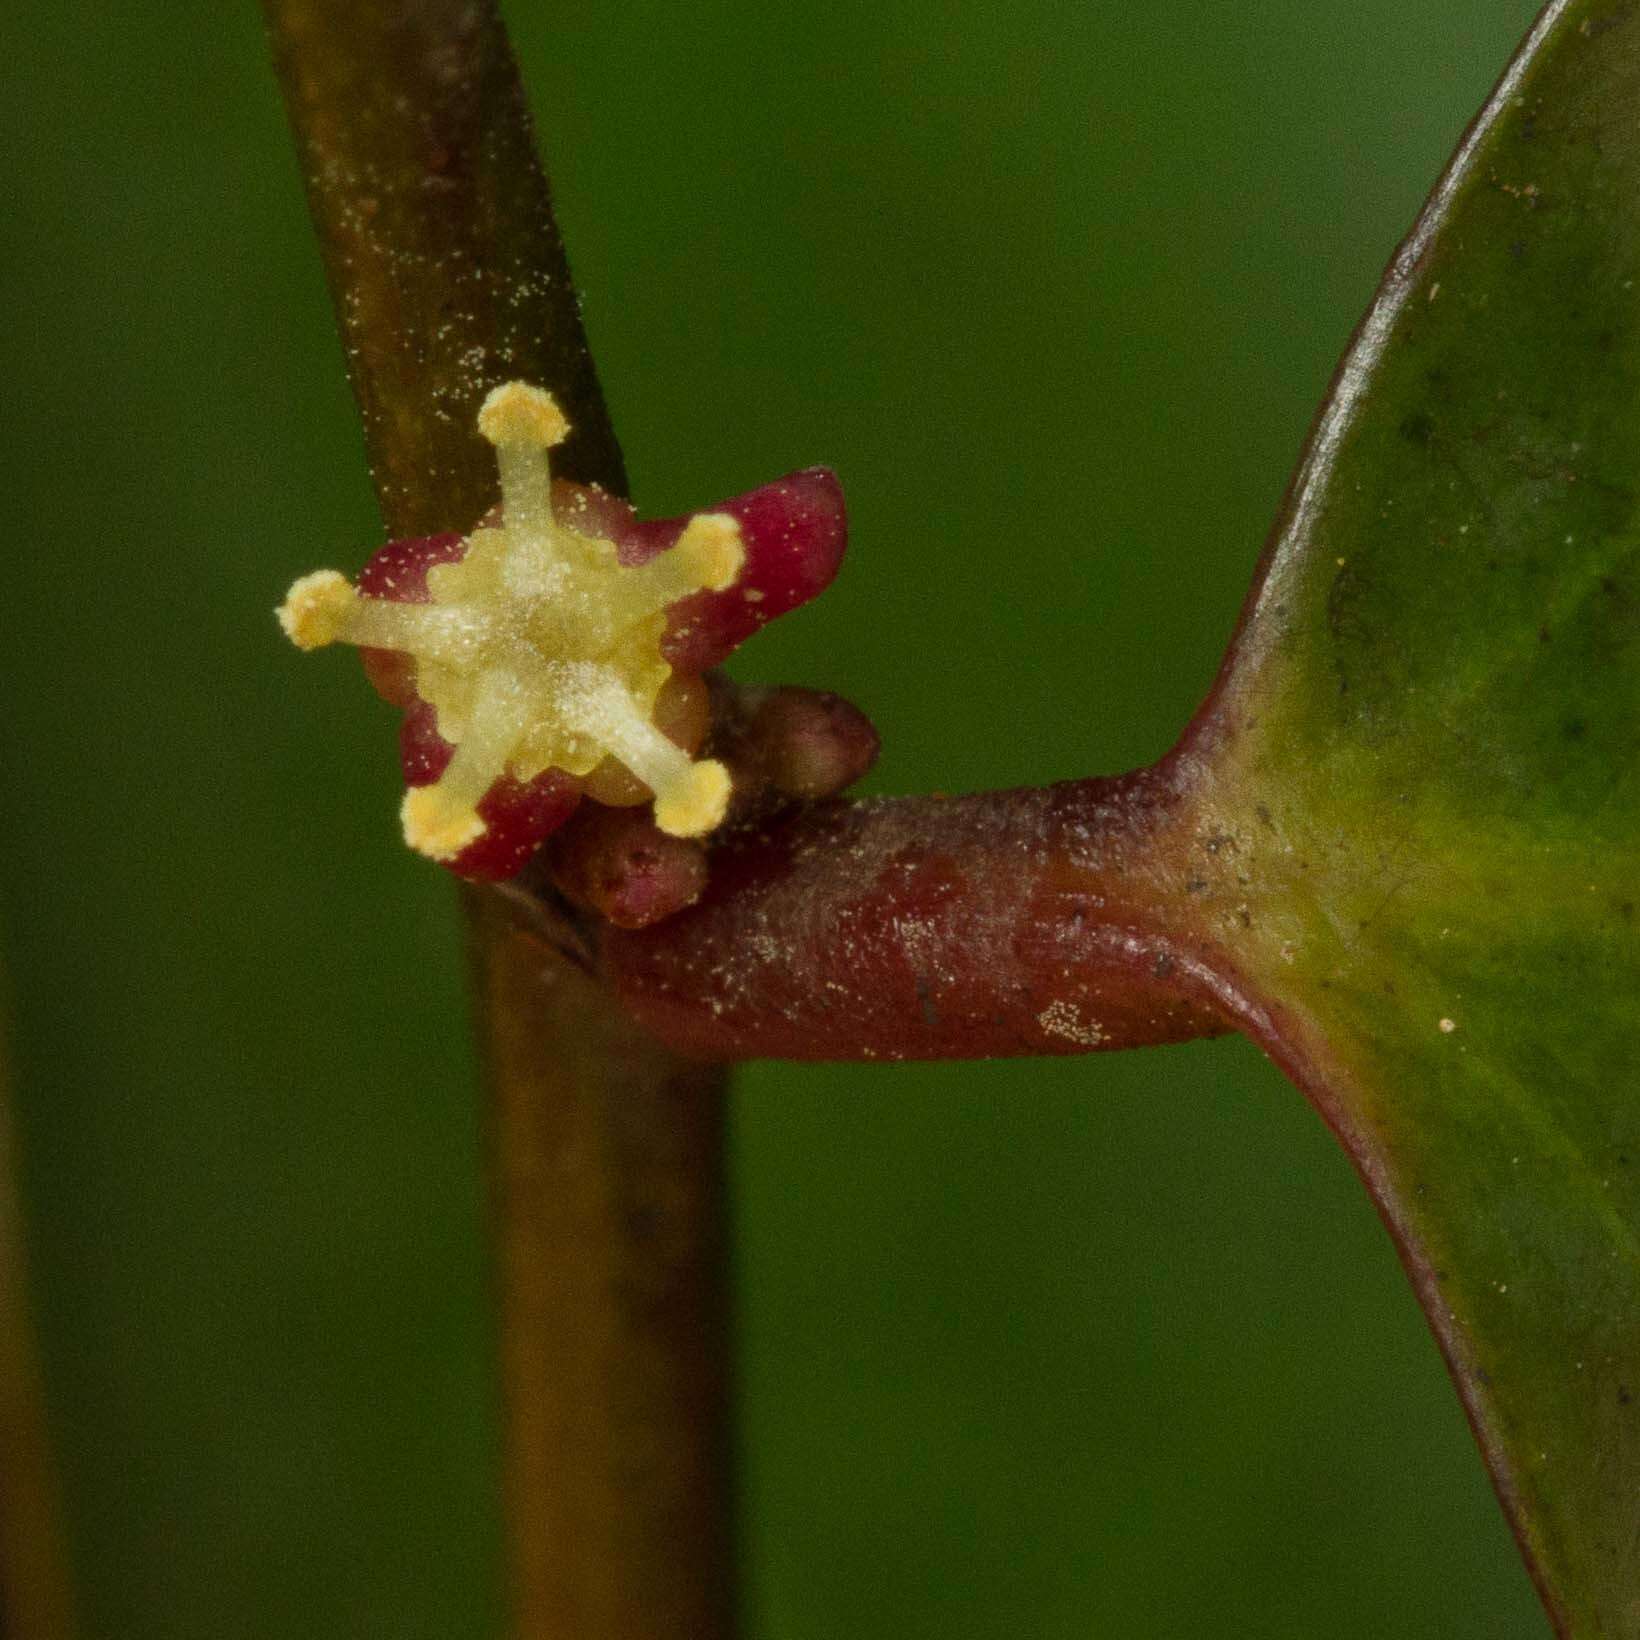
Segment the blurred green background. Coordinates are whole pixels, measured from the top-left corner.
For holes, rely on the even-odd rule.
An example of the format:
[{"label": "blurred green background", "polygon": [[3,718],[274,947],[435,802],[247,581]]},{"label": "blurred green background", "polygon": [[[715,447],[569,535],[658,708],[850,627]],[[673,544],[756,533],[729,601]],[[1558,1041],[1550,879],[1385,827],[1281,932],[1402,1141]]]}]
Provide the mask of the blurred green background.
[{"label": "blurred green background", "polygon": [[[286,582],[321,561],[355,565],[380,538],[316,259],[253,5],[12,3],[2,33],[5,565],[0,900],[34,1278],[89,1637],[493,1637],[496,1522],[473,1087],[451,883],[397,846],[392,721],[345,660],[298,658],[270,619]],[[1383,263],[1534,10],[1530,0],[1149,0],[1143,7],[1027,0],[519,4],[511,9],[603,375],[643,507],[679,511],[819,459],[847,481],[854,543],[838,588],[742,654],[741,675],[835,686],[869,706],[886,737],[878,790],[964,789],[1127,768],[1162,754],[1209,683],[1310,416]],[[740,1080],[734,1120],[749,1612],[754,1640],[976,1636],[1541,1636],[1546,1632],[1432,1345],[1366,1198],[1315,1116],[1255,1050],[1236,1040],[1084,1061],[885,1069],[754,1066]]]}]

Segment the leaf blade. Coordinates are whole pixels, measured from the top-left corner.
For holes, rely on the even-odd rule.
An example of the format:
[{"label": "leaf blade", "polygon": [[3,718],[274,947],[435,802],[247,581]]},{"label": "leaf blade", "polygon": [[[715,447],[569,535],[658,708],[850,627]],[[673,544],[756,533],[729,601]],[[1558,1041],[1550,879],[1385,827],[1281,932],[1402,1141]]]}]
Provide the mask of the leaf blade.
[{"label": "leaf blade", "polygon": [[1245,989],[1245,1025],[1293,1074],[1339,1131],[1396,1235],[1555,1623],[1567,1634],[1633,1633],[1640,1611],[1640,1089],[1633,1047],[1640,1024],[1640,500],[1640,147],[1629,128],[1640,101],[1640,21],[1633,6],[1563,1],[1547,8],[1400,254],[1334,385],[1216,693],[1179,752],[1203,770],[1186,827],[1220,843],[1212,889],[1193,917]]}]

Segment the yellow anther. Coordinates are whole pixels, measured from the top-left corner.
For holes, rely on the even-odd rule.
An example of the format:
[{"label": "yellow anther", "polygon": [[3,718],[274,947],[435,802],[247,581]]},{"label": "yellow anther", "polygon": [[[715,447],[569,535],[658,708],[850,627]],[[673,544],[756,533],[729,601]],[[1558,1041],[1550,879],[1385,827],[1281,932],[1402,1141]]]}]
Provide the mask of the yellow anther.
[{"label": "yellow anther", "polygon": [[655,821],[660,830],[679,837],[702,835],[720,824],[726,812],[731,789],[731,780],[726,766],[715,760],[704,760],[689,765],[686,773],[655,800]]},{"label": "yellow anther", "polygon": [[301,577],[291,587],[284,602],[276,612],[283,630],[298,648],[309,651],[338,641],[343,624],[358,596],[345,577],[333,570],[321,570]]},{"label": "yellow anther", "polygon": [[699,514],[692,518],[672,550],[685,556],[689,572],[700,588],[713,591],[725,590],[738,578],[745,561],[745,554],[738,521],[726,514]]},{"label": "yellow anther", "polygon": [[453,807],[436,784],[411,788],[406,792],[401,808],[401,818],[406,843],[413,849],[435,860],[452,859],[482,834],[485,828],[475,811]]},{"label": "yellow anther", "polygon": [[552,397],[541,389],[522,382],[511,382],[491,390],[480,409],[477,422],[480,432],[492,445],[521,444],[543,449],[554,447],[568,436],[569,424]]}]

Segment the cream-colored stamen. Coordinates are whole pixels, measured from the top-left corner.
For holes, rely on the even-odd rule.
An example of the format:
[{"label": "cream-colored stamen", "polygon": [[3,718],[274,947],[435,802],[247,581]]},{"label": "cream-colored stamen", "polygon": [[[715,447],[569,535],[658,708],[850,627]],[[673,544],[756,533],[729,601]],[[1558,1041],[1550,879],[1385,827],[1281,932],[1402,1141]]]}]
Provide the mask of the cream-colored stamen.
[{"label": "cream-colored stamen", "polygon": [[568,435],[569,423],[549,393],[528,383],[514,381],[497,387],[488,394],[477,415],[480,434],[493,445],[520,444],[546,449],[561,443]]},{"label": "cream-colored stamen", "polygon": [[320,570],[301,577],[291,587],[284,602],[276,612],[282,629],[298,648],[309,651],[338,641],[342,624],[356,599],[356,593],[344,576],[333,570]]},{"label": "cream-colored stamen", "polygon": [[484,834],[485,826],[475,810],[461,808],[453,804],[447,791],[437,784],[408,788],[401,805],[401,819],[405,840],[408,846],[432,859],[440,861],[452,859]]},{"label": "cream-colored stamen", "polygon": [[[502,491],[502,522],[471,535],[462,559],[434,566],[427,574],[428,603],[410,604],[361,595],[333,570],[304,577],[294,585],[278,617],[292,640],[305,649],[339,641],[401,652],[415,659],[415,693],[436,710],[439,732],[456,750],[440,780],[407,792],[402,812],[410,846],[439,859],[451,859],[484,833],[476,808],[503,774],[527,780],[550,767],[583,777],[611,756],[654,792],[657,824],[676,835],[697,835],[720,823],[730,795],[728,770],[715,761],[694,762],[653,723],[657,694],[671,672],[660,651],[667,607],[699,590],[720,590],[738,579],[746,558],[738,521],[723,513],[693,517],[672,547],[642,566],[622,567],[614,543],[554,517],[548,451],[566,437],[569,425],[549,395],[525,383],[508,383],[490,393],[478,415],[479,432],[495,446]],[[583,527],[589,515],[584,507],[573,516]]]},{"label": "cream-colored stamen", "polygon": [[476,811],[487,792],[504,773],[518,739],[519,702],[524,693],[506,673],[496,669],[487,674],[467,724],[446,734],[456,745],[455,754],[436,783],[408,790],[401,812],[407,843],[434,858],[450,858],[478,837],[484,829]]},{"label": "cream-colored stamen", "polygon": [[505,523],[516,529],[540,530],[552,528],[551,473],[547,451],[564,440],[570,427],[552,397],[539,389],[518,381],[495,388],[481,406],[478,419],[479,432],[495,447],[504,500]]},{"label": "cream-colored stamen", "polygon": [[561,704],[566,722],[599,741],[611,755],[648,786],[655,797],[656,820],[661,829],[682,837],[709,831],[723,819],[731,787],[726,768],[715,761],[696,762],[653,724],[617,684],[600,678],[594,686],[567,696]]},{"label": "cream-colored stamen", "polygon": [[683,778],[655,799],[655,819],[659,829],[672,835],[686,837],[705,834],[721,823],[726,813],[731,790],[731,780],[727,767],[715,760],[704,760],[689,765]]},{"label": "cream-colored stamen", "polygon": [[484,637],[487,627],[483,618],[473,618],[460,606],[441,607],[356,596],[340,619],[337,637],[357,646],[397,650],[456,664]]},{"label": "cream-colored stamen", "polygon": [[673,547],[627,572],[634,604],[643,599],[652,610],[659,610],[699,590],[719,591],[733,584],[742,569],[745,555],[738,521],[724,514],[702,514],[691,520]]}]

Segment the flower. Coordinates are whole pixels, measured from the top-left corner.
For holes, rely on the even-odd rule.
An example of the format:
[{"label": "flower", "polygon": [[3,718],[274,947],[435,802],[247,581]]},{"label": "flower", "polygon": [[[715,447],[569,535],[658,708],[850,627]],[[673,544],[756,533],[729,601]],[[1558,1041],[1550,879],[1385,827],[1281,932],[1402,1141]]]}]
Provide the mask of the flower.
[{"label": "flower", "polygon": [[569,426],[549,394],[518,381],[491,391],[478,414],[478,430],[496,448],[502,507],[471,532],[391,542],[372,558],[354,584],[332,569],[299,578],[277,614],[287,635],[303,650],[343,641],[359,646],[377,689],[407,711],[400,747],[408,789],[401,809],[406,842],[464,876],[499,878],[513,875],[586,796],[615,805],[653,800],[656,825],[678,838],[703,835],[723,820],[732,782],[722,762],[695,756],[706,734],[706,692],[700,676],[764,623],[815,596],[835,575],[847,536],[840,486],[829,470],[810,468],[683,519],[639,523],[628,504],[598,489],[553,480],[547,452],[565,438]]}]

